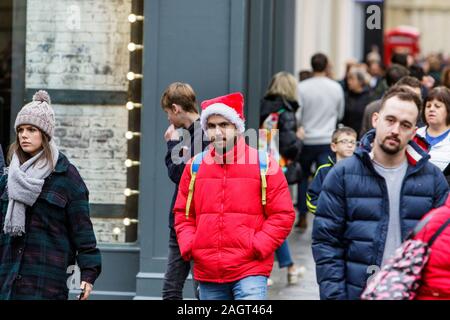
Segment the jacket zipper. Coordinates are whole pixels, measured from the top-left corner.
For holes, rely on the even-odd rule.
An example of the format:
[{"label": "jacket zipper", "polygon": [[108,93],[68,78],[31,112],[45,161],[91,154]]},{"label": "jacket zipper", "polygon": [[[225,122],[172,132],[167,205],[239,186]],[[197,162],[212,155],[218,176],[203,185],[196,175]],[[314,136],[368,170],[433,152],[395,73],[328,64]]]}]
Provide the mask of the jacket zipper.
[{"label": "jacket zipper", "polygon": [[222,241],[224,226],[223,215],[224,217],[224,206],[225,196],[226,178],[227,172],[226,168],[226,164],[223,164],[223,169],[222,190],[222,195],[221,208],[219,220],[219,272],[219,277],[221,282],[223,279],[223,270],[221,260],[222,262]]}]

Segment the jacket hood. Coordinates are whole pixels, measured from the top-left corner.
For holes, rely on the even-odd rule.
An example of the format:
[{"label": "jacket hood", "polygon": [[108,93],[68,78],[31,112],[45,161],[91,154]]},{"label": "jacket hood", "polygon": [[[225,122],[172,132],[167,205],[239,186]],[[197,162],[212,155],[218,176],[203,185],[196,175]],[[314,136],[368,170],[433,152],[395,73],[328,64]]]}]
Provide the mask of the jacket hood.
[{"label": "jacket hood", "polygon": [[295,113],[298,109],[299,105],[297,101],[283,100],[282,96],[268,96],[261,100],[260,115],[260,119],[265,119],[270,114],[278,111],[282,108]]}]

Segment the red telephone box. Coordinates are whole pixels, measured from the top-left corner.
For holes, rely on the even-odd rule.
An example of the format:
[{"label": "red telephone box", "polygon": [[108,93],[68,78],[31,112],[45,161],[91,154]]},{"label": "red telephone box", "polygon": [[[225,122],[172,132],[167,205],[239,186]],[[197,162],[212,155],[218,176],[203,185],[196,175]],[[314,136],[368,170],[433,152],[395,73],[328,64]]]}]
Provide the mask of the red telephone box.
[{"label": "red telephone box", "polygon": [[394,53],[405,53],[413,56],[414,57],[420,53],[420,44],[419,46],[420,32],[416,28],[408,26],[400,26],[389,30],[385,33],[384,46],[384,53],[385,65],[388,66],[391,64],[391,58]]}]

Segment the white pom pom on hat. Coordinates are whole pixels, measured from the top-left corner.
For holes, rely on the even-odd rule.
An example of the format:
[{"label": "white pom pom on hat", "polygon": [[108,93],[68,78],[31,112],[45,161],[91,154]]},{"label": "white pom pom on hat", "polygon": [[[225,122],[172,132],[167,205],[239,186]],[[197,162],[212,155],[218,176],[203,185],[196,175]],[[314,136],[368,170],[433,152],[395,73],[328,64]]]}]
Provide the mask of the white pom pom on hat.
[{"label": "white pom pom on hat", "polygon": [[42,90],[38,90],[34,95],[32,100],[35,101],[45,102],[50,105],[51,104],[51,100],[49,95],[47,91]]},{"label": "white pom pom on hat", "polygon": [[33,101],[24,106],[20,111],[17,116],[15,123],[15,130],[17,131],[18,127],[25,124],[32,125],[38,128],[44,132],[50,139],[54,137],[55,123],[55,117],[53,108],[51,106],[51,100],[49,95],[45,90],[40,90],[35,93],[33,97]]}]

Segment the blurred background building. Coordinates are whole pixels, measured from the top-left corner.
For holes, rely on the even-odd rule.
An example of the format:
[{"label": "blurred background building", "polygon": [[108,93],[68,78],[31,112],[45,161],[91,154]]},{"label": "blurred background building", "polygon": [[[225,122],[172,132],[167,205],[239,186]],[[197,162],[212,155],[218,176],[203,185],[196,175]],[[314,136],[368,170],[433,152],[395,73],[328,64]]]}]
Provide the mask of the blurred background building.
[{"label": "blurred background building", "polygon": [[387,29],[391,29],[401,25],[416,27],[420,33],[420,44],[422,56],[426,56],[430,54],[441,53],[450,53],[450,44],[446,30],[450,30],[450,1],[444,0],[389,0],[385,2],[385,25]]}]

